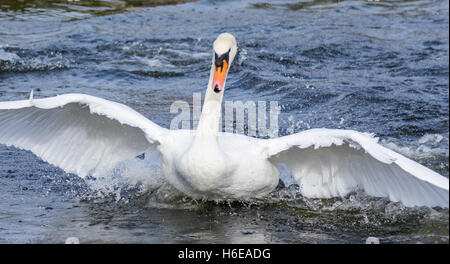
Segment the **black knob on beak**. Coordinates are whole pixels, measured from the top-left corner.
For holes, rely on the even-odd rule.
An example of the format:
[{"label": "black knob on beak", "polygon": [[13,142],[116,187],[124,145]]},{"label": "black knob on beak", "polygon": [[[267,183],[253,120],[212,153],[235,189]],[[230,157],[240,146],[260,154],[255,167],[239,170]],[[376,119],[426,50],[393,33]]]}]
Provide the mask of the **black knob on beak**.
[{"label": "black knob on beak", "polygon": [[217,83],[214,88],[214,92],[219,93],[221,90],[220,91],[219,87]]}]

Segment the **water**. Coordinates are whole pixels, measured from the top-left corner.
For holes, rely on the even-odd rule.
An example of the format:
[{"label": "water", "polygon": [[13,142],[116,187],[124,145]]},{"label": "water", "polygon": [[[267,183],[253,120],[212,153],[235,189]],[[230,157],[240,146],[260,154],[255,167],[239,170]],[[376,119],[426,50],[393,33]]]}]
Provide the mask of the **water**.
[{"label": "water", "polygon": [[[449,46],[449,1],[269,1],[200,1],[175,5],[160,5],[155,1],[7,1],[0,2],[0,101],[25,99],[33,88],[35,98],[73,92],[92,94],[129,105],[159,125],[167,127],[175,116],[168,111],[175,100],[192,101],[192,93],[204,92],[208,79],[212,42],[220,32],[232,32],[238,40],[239,52],[230,72],[225,95],[226,100],[277,100],[281,108],[280,135],[317,127],[342,128],[376,133],[383,144],[445,175],[449,176],[449,96],[448,92]],[[249,202],[217,203],[191,200],[152,179],[141,178],[150,169],[141,167],[130,177],[111,177],[107,179],[81,179],[47,164],[28,152],[0,145],[0,243],[63,243],[67,237],[78,237],[81,243],[125,243],[129,242],[160,243],[239,243],[363,243],[368,236],[379,237],[382,243],[449,243],[448,209],[407,208],[398,203],[354,193],[344,198],[328,199],[306,199],[298,195],[295,186],[280,188],[265,199]]]}]

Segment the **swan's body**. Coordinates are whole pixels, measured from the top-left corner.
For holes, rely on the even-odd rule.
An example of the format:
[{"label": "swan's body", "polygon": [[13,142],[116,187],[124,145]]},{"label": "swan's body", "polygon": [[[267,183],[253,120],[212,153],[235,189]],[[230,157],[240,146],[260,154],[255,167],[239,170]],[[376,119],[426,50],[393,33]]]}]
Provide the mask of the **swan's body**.
[{"label": "swan's body", "polygon": [[218,132],[221,106],[227,73],[237,51],[234,37],[229,34],[221,34],[215,42],[213,64],[201,116],[197,130],[168,130],[157,125],[125,105],[83,94],[69,94],[43,99],[33,99],[0,103],[0,143],[32,151],[44,160],[65,170],[83,177],[87,175],[105,176],[120,163],[151,149],[158,151],[162,157],[162,172],[169,183],[182,192],[195,198],[219,199],[244,199],[263,196],[274,190],[279,181],[278,163],[284,163],[289,167],[295,180],[299,183],[301,193],[306,197],[323,198],[343,196],[357,189],[362,189],[369,195],[387,197],[393,201],[400,201],[407,206],[423,205],[449,207],[449,182],[447,178],[393,151],[381,146],[372,135],[349,130],[314,129],[283,137],[265,140],[234,134]]},{"label": "swan's body", "polygon": [[205,147],[191,148],[195,139],[191,130],[171,130],[168,135],[166,144],[161,144],[158,148],[163,157],[163,169],[168,181],[178,189],[187,194],[197,198],[206,197],[210,199],[244,199],[266,195],[276,187],[279,181],[279,174],[277,166],[264,157],[264,147],[259,144],[259,140],[241,135],[228,133],[219,133],[217,148],[208,148],[206,143]]}]

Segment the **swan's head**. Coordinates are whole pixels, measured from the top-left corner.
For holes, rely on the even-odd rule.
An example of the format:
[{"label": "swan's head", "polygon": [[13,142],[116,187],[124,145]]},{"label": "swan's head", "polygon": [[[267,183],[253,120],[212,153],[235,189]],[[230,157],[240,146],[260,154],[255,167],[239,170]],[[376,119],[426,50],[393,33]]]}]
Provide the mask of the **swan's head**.
[{"label": "swan's head", "polygon": [[215,93],[219,93],[223,91],[225,84],[226,77],[231,64],[237,52],[237,46],[236,41],[234,36],[228,33],[221,33],[214,42],[213,46],[214,52],[213,62],[214,66],[214,75],[212,84],[212,88]]}]

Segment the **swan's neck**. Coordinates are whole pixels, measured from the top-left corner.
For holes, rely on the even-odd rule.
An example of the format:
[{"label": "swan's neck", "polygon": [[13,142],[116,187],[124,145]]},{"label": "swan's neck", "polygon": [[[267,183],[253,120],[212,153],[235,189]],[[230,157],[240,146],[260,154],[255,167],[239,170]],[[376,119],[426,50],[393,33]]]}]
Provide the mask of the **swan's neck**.
[{"label": "swan's neck", "polygon": [[211,68],[210,78],[206,92],[204,101],[202,111],[199,122],[196,132],[196,138],[203,138],[209,137],[216,138],[219,131],[219,128],[221,116],[221,108],[223,95],[223,91],[216,94],[212,88],[212,82],[214,74],[214,63]]},{"label": "swan's neck", "polygon": [[221,103],[216,101],[209,101],[205,100],[203,107],[201,116],[198,124],[196,136],[199,137],[216,137],[219,131],[219,126],[221,115]]}]

